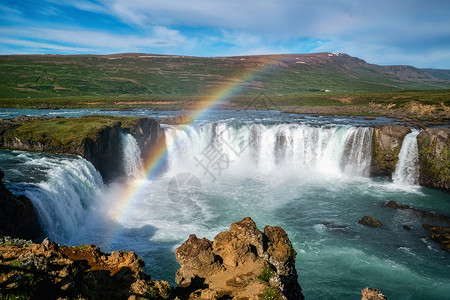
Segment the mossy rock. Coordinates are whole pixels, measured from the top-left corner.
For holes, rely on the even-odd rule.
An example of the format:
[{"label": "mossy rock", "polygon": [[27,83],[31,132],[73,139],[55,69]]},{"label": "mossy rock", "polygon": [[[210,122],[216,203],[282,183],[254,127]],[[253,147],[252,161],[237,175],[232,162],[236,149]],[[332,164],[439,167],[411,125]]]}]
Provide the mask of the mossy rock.
[{"label": "mossy rock", "polygon": [[450,128],[429,128],[419,134],[417,139],[418,143],[419,157],[419,183],[424,186],[443,189],[449,191],[450,191]]},{"label": "mossy rock", "polygon": [[363,225],[377,228],[382,227],[382,223],[377,219],[371,216],[364,216],[363,218],[358,221],[358,223]]},{"label": "mossy rock", "polygon": [[371,174],[374,176],[391,176],[395,170],[398,160],[399,155],[404,138],[412,130],[408,127],[390,124],[376,126],[373,133],[372,142],[372,153]]}]

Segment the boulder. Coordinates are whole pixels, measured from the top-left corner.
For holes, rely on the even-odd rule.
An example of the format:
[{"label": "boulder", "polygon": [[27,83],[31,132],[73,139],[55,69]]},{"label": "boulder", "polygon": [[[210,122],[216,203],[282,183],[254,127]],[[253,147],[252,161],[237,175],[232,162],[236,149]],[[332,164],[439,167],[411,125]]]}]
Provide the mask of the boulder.
[{"label": "boulder", "polygon": [[370,172],[372,176],[386,176],[390,177],[395,170],[398,160],[398,156],[405,136],[412,130],[408,127],[391,124],[385,124],[383,125],[378,125],[374,128],[372,144],[372,155],[371,170]]},{"label": "boulder", "polygon": [[406,209],[411,208],[407,205],[398,204],[396,201],[389,201],[385,203],[384,202],[383,206],[395,209]]},{"label": "boulder", "polygon": [[417,138],[419,154],[419,183],[424,186],[443,189],[449,191],[450,191],[450,128],[428,128],[420,133]]},{"label": "boulder", "polygon": [[367,226],[374,227],[378,228],[382,226],[382,223],[377,219],[371,216],[364,216],[363,218],[358,221],[358,223]]},{"label": "boulder", "polygon": [[388,298],[384,295],[377,289],[373,289],[366,287],[361,291],[363,298],[362,296],[362,300],[388,300]]},{"label": "boulder", "polygon": [[286,233],[282,228],[275,226],[266,226],[263,232],[259,230],[253,220],[248,217],[240,221],[232,224],[229,231],[220,232],[212,241],[205,238],[200,239],[191,234],[186,242],[176,249],[176,257],[181,267],[176,273],[177,293],[185,293],[187,297],[196,297],[202,299],[211,299],[215,298],[230,299],[234,297],[240,299],[259,299],[265,294],[277,295],[283,299],[303,299],[295,266],[296,253]]},{"label": "boulder", "polygon": [[442,248],[445,251],[450,252],[450,227],[439,226],[431,225],[425,223],[425,224],[422,225],[424,229],[432,231],[433,233],[430,238],[434,240],[434,241],[443,245]]}]

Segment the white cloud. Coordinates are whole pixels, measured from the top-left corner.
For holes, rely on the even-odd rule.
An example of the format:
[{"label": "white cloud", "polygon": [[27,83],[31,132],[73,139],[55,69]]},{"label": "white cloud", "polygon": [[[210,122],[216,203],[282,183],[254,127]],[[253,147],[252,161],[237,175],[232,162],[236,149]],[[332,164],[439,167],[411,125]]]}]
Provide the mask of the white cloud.
[{"label": "white cloud", "polygon": [[[178,47],[190,43],[187,39],[177,31],[158,26],[153,28],[146,36],[130,35],[121,35],[104,32],[74,29],[27,28],[10,28],[6,31],[4,27],[0,27],[0,32],[9,32],[0,36],[1,40],[11,45],[18,45],[34,47],[35,48],[60,50],[67,52],[76,52],[75,49],[79,49],[79,52],[101,53],[122,51],[127,52],[134,51],[139,52],[151,48],[156,49],[174,47]],[[67,46],[58,46],[62,44]]]},{"label": "white cloud", "polygon": [[[65,46],[61,46],[56,44],[50,43],[46,43],[31,41],[16,39],[12,39],[4,38],[0,37],[0,44],[4,45],[8,45],[21,46],[25,50],[21,50],[20,53],[29,53],[30,49],[32,52],[30,53],[38,53],[37,49],[41,51],[44,49],[51,50],[55,50],[67,53],[77,53],[81,51],[86,53],[90,53],[95,50],[89,48],[69,47]],[[11,54],[17,53],[19,52],[13,51],[7,51]]]},{"label": "white cloud", "polygon": [[[450,0],[390,0],[368,1],[342,0],[245,0],[216,1],[212,0],[78,0],[43,0],[43,5],[35,8],[53,13],[59,9],[64,12],[76,9],[66,16],[76,29],[46,20],[47,24],[23,20],[19,10],[1,6],[5,16],[16,21],[10,21],[14,26],[0,28],[2,36],[17,40],[21,39],[85,49],[94,49],[98,52],[138,51],[192,55],[231,55],[287,52],[305,52],[311,50],[320,41],[324,42],[314,51],[340,51],[355,55],[374,63],[406,62],[409,57],[412,65],[421,60],[425,66],[427,58],[431,66],[436,66],[438,56],[446,58],[445,52],[450,52]],[[92,24],[86,23],[85,19],[77,23],[76,16],[79,10],[95,13],[106,21],[100,25],[93,20]],[[115,29],[124,30],[120,34],[104,27],[113,22]],[[448,60],[445,67],[450,68]]]}]

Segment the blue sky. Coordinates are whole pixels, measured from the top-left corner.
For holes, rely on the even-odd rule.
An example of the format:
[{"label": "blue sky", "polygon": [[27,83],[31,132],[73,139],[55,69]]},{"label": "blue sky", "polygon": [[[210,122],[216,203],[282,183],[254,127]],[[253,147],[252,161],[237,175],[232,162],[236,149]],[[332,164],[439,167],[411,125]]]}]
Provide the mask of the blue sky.
[{"label": "blue sky", "polygon": [[0,0],[0,54],[56,53],[61,54],[106,54],[128,52],[206,56],[221,56],[259,54],[325,52],[343,52],[377,64],[406,64],[418,67],[450,68],[450,0],[444,0],[228,0],[31,0]]}]

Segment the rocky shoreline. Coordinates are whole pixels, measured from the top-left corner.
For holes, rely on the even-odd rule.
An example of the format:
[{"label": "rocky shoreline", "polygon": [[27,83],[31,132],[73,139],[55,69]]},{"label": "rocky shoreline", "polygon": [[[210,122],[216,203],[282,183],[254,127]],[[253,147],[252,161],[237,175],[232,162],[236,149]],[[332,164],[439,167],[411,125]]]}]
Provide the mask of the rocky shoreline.
[{"label": "rocky shoreline", "polygon": [[[131,300],[150,299],[173,299],[178,300],[197,299],[202,300],[219,299],[280,300],[299,300],[304,299],[298,280],[295,264],[296,253],[285,231],[278,226],[266,226],[263,232],[259,230],[251,218],[247,217],[238,222],[231,224],[230,230],[219,233],[212,242],[205,238],[199,239],[193,234],[174,252],[181,268],[174,275],[178,285],[175,289],[166,281],[152,281],[151,276],[143,272],[144,262],[132,251],[117,251],[107,254],[94,245],[64,246],[56,244],[47,238],[38,244],[18,239],[9,239],[0,241],[0,297],[8,299],[127,299]],[[379,290],[364,288],[361,292],[364,300],[387,299]]]},{"label": "rocky shoreline", "polygon": [[192,235],[176,250],[175,255],[181,267],[174,276],[178,285],[175,289],[167,281],[152,281],[150,276],[143,272],[144,262],[134,252],[116,251],[106,255],[96,245],[62,246],[54,243],[47,238],[39,244],[18,240],[8,240],[0,243],[0,297],[20,297],[24,299],[182,299],[303,299],[295,266],[296,253],[285,231],[279,227],[266,226],[263,232],[258,229],[252,219],[248,217],[231,225],[230,230],[219,233],[212,241]]}]

